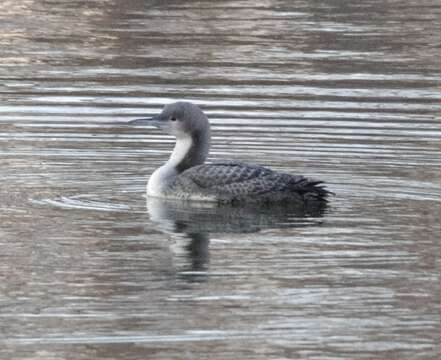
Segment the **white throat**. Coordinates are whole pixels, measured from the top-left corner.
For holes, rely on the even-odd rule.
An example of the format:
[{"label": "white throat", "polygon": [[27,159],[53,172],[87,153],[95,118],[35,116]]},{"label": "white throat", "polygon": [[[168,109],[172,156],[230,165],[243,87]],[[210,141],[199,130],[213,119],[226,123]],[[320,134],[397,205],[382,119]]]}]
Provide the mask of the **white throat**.
[{"label": "white throat", "polygon": [[160,197],[164,196],[164,191],[168,185],[179,173],[176,168],[178,164],[182,162],[189,152],[193,145],[193,141],[191,136],[185,136],[177,138],[175,146],[172,152],[168,161],[162,166],[153,172],[148,182],[147,187],[147,195],[150,196]]},{"label": "white throat", "polygon": [[166,164],[166,165],[175,167],[186,157],[190,150],[193,145],[193,140],[191,136],[185,135],[187,136],[180,137],[176,139],[176,143],[172,153],[169,159]]}]

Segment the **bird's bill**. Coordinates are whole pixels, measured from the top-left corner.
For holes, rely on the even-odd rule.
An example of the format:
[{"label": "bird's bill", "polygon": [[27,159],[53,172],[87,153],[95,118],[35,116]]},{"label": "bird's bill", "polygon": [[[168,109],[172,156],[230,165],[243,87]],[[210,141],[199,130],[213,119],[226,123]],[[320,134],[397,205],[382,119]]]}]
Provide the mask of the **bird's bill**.
[{"label": "bird's bill", "polygon": [[164,125],[164,121],[163,121],[157,117],[152,117],[150,118],[141,118],[132,120],[128,122],[129,125],[138,126],[152,126],[158,128],[162,128]]}]

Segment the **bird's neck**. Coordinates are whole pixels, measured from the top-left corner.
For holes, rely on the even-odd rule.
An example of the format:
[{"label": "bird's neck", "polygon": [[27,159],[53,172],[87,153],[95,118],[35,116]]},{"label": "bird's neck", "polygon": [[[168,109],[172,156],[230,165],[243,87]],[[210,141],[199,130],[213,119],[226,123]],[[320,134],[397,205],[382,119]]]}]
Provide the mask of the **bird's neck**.
[{"label": "bird's neck", "polygon": [[172,153],[166,165],[167,167],[172,168],[179,174],[189,168],[204,163],[208,154],[209,148],[209,134],[194,133],[196,134],[182,136],[176,139],[176,143]]},{"label": "bird's neck", "polygon": [[169,183],[173,181],[180,173],[191,167],[198,165],[203,164],[208,154],[209,148],[209,130],[201,134],[188,135],[177,138],[174,149],[168,161],[154,172],[150,178],[147,187],[147,194],[150,196],[163,196]]}]

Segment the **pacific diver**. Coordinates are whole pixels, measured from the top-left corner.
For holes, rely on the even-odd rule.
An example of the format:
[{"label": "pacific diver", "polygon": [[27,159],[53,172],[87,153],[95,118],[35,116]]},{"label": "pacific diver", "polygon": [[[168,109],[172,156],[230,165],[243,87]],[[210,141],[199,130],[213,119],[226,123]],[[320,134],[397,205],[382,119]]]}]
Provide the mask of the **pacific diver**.
[{"label": "pacific diver", "polygon": [[325,203],[330,192],[325,189],[321,181],[316,181],[297,175],[274,171],[265,167],[237,162],[223,162],[204,164],[209,152],[210,140],[210,126],[206,116],[199,107],[189,102],[179,102],[167,105],[160,114],[152,118],[136,119],[129,123],[133,125],[151,125],[167,131],[176,137],[176,143],[173,151],[168,161],[151,175],[147,187],[147,196],[172,199],[207,201],[212,201],[222,203],[237,203],[241,202],[264,203],[287,203],[306,204],[310,202],[320,202]]}]

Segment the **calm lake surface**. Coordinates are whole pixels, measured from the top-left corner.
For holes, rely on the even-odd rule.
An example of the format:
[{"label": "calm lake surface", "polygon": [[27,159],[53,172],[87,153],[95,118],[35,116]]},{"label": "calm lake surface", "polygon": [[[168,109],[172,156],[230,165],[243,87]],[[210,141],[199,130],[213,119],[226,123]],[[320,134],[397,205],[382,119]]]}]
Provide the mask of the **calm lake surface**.
[{"label": "calm lake surface", "polygon": [[[438,0],[294,1],[274,0],[234,1],[2,0],[0,10],[0,359],[439,359],[441,330],[441,4]],[[323,180],[336,195],[322,213],[307,213],[285,209],[224,208],[145,200],[145,185],[152,171],[167,159],[174,139],[153,128],[133,128],[125,124],[129,119],[157,114],[166,103],[185,99],[201,105],[213,125],[211,160],[241,160]]]}]

